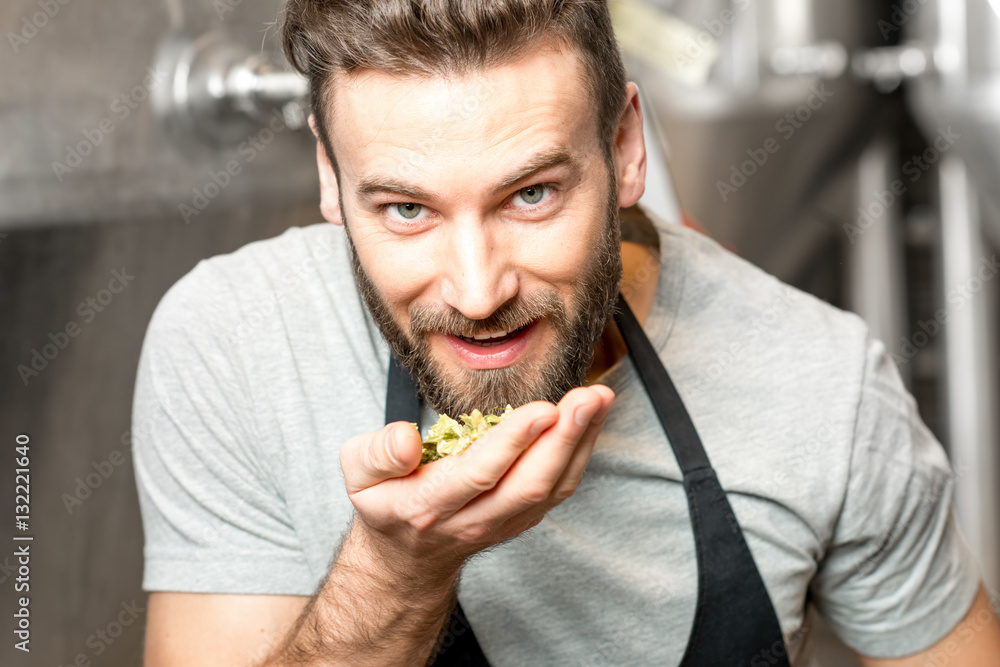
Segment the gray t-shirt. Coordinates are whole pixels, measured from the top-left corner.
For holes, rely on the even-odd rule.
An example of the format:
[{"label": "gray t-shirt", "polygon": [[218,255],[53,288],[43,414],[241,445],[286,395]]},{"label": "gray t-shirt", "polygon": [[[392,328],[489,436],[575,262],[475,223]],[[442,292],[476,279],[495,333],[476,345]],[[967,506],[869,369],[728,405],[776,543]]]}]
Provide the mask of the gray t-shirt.
[{"label": "gray t-shirt", "polygon": [[[951,516],[952,475],[943,450],[922,422],[882,344],[871,338],[862,320],[781,283],[700,234],[678,226],[662,227],[659,283],[646,330],[681,393],[759,566],[795,662],[805,659],[807,595],[846,643],[866,655],[901,656],[930,646],[952,629],[969,609],[978,584],[977,570]],[[311,595],[320,583],[352,515],[337,452],[347,438],[382,427],[389,351],[355,289],[343,231],[331,224],[316,224],[203,261],[167,293],[150,323],[140,361],[133,415],[135,466],[146,536],[144,589],[151,591]],[[488,658],[495,665],[674,665],[681,660],[692,623],[697,594],[694,546],[679,467],[628,357],[601,378],[618,396],[578,491],[529,533],[469,560],[463,572],[459,597]]]}]

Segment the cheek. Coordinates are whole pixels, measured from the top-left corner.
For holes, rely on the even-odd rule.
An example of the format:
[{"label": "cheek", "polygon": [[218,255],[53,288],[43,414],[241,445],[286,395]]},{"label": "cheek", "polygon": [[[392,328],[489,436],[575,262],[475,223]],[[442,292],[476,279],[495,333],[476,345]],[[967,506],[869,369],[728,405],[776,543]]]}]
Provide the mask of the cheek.
[{"label": "cheek", "polygon": [[562,293],[571,294],[573,289],[585,272],[590,258],[600,240],[600,230],[603,222],[590,224],[583,222],[583,217],[572,217],[542,230],[534,230],[525,235],[531,240],[522,239],[520,243],[519,264],[537,278],[558,288]]},{"label": "cheek", "polygon": [[355,245],[363,267],[396,318],[405,318],[410,304],[422,294],[433,281],[435,263],[431,258],[429,250],[420,247],[424,244],[388,239],[377,233],[355,238]]}]

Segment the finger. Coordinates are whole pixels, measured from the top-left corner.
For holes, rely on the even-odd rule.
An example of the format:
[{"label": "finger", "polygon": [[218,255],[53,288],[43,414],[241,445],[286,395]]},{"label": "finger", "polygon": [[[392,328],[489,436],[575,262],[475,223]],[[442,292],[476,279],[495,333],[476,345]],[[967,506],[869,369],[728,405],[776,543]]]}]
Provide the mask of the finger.
[{"label": "finger", "polygon": [[564,474],[571,461],[582,459],[586,463],[601,427],[595,427],[595,422],[603,422],[614,398],[614,393],[608,387],[582,387],[567,394],[559,404],[561,417],[558,426],[545,435],[549,437],[544,443],[540,442],[523,460],[518,462],[518,467],[524,466],[525,472],[521,480],[526,484],[536,483],[538,494],[531,494],[523,487],[519,492],[530,497],[526,500],[534,500],[546,488],[551,495],[555,486]]},{"label": "finger", "polygon": [[375,433],[356,436],[345,443],[340,452],[340,459],[348,494],[350,495],[389,479],[408,475],[418,466],[421,456],[422,448],[419,434],[412,424],[405,422],[394,422]]},{"label": "finger", "polygon": [[503,540],[510,539],[538,525],[542,522],[550,508],[544,508],[537,506],[526,511],[511,518],[504,523],[496,533]]},{"label": "finger", "polygon": [[462,454],[429,464],[419,472],[430,480],[438,480],[434,490],[434,504],[442,518],[446,518],[465,506],[476,497],[493,488],[513,464],[538,437],[555,423],[559,417],[559,410],[549,402],[533,402],[520,407],[504,418],[502,422],[479,439]]},{"label": "finger", "polygon": [[564,500],[573,494],[581,482],[585,470],[591,458],[597,439],[612,408],[615,397],[614,391],[604,385],[592,385],[602,395],[602,405],[581,438],[580,444],[574,451],[565,469],[553,488],[552,497]]},{"label": "finger", "polygon": [[556,499],[562,495],[559,490],[561,486],[567,486],[568,490],[564,492],[567,497],[573,493],[582,479],[582,473],[589,461],[595,443],[613,404],[616,394],[609,388],[602,385],[594,385],[602,398],[601,408],[586,429],[565,470],[553,489],[552,496],[549,501],[529,508],[505,521],[496,533],[504,539],[509,539],[539,524],[550,510],[557,504]]},{"label": "finger", "polygon": [[[610,389],[596,390],[592,387],[572,389],[559,404],[559,422],[541,436],[535,444],[512,466],[510,471],[494,489],[469,504],[464,519],[473,522],[489,522],[500,516],[512,516],[539,505],[551,508],[561,500],[551,498],[553,490],[595,418],[603,417],[602,412],[614,397]],[[593,446],[592,439],[586,446],[585,460]]]}]

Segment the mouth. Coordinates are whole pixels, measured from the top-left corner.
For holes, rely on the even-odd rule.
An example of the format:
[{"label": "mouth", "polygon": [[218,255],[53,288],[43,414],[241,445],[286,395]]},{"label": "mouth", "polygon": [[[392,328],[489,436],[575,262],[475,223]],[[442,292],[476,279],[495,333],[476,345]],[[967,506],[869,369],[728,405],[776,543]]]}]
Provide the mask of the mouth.
[{"label": "mouth", "polygon": [[451,350],[461,363],[471,369],[478,370],[508,367],[516,363],[526,355],[531,342],[536,336],[540,319],[514,330],[489,332],[470,336],[464,336],[445,334],[444,338]]},{"label": "mouth", "polygon": [[472,337],[456,336],[455,337],[471,345],[477,345],[485,348],[499,346],[515,338],[525,331],[531,325],[529,324],[510,331],[495,332],[480,334]]}]

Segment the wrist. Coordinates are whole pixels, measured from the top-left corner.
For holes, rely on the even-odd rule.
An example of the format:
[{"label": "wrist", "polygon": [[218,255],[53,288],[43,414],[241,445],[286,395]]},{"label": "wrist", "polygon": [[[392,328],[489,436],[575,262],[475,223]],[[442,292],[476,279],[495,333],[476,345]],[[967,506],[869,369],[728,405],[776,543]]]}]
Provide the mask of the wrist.
[{"label": "wrist", "polygon": [[414,600],[431,600],[451,596],[463,561],[458,558],[449,560],[419,555],[399,546],[385,535],[369,526],[362,518],[356,516],[342,547],[338,564],[367,572],[384,588],[385,592]]}]

